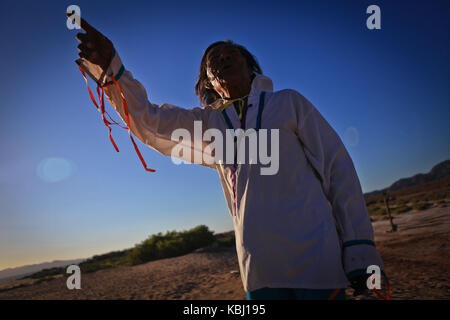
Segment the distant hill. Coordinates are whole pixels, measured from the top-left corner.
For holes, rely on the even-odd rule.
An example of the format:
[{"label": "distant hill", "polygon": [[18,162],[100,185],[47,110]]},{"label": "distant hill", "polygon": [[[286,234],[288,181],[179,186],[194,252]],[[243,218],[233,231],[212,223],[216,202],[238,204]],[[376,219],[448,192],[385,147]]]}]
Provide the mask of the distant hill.
[{"label": "distant hill", "polygon": [[16,279],[21,278],[26,276],[40,271],[46,269],[58,267],[64,267],[73,264],[78,264],[87,259],[76,259],[74,260],[56,260],[51,262],[47,262],[38,264],[29,265],[13,268],[8,268],[0,271],[0,283],[3,282]]},{"label": "distant hill", "polygon": [[391,192],[410,187],[417,186],[423,184],[440,180],[447,178],[450,178],[450,160],[446,160],[435,165],[428,173],[420,173],[408,178],[403,178],[396,181],[388,187],[383,189],[370,192],[364,194],[366,198],[373,196],[380,195],[384,192]]}]

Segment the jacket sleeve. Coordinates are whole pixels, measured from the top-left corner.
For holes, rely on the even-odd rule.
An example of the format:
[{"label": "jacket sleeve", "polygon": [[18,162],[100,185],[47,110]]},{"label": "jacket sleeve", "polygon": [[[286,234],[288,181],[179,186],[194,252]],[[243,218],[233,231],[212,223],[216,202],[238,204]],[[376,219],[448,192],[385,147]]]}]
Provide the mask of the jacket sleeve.
[{"label": "jacket sleeve", "polygon": [[304,97],[295,91],[294,98],[297,115],[297,134],[304,148],[305,154],[309,162],[322,184],[323,191],[330,203],[338,232],[342,242],[343,266],[348,278],[350,279],[361,274],[366,274],[367,266],[374,265],[379,266],[381,270],[384,270],[382,259],[375,246],[373,230],[358,177],[351,158],[338,135],[314,106]]},{"label": "jacket sleeve", "polygon": [[[83,59],[76,60],[77,64],[95,81],[102,86],[107,85],[104,89],[106,97],[122,119],[126,124],[126,116],[120,92],[111,80],[113,74],[125,97],[129,113],[130,129],[137,138],[153,149],[167,156],[172,156],[178,159],[177,163],[181,163],[180,159],[186,162],[197,163],[215,169],[216,165],[213,161],[205,162],[202,155],[207,143],[202,141],[202,133],[208,129],[208,120],[211,109],[198,107],[191,109],[186,109],[169,104],[156,105],[149,102],[146,91],[140,82],[133,78],[132,74],[125,69],[118,54],[114,52],[113,58],[107,71],[103,72],[99,67]],[[198,136],[194,135],[194,128],[200,133]]]}]

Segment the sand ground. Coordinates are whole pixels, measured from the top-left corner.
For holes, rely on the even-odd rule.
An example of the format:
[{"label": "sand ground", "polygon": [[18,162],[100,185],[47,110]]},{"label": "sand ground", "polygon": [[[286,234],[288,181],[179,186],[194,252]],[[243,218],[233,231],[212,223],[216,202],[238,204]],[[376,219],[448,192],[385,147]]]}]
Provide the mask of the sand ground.
[{"label": "sand ground", "polygon": [[[194,252],[184,256],[151,262],[137,266],[103,270],[88,274],[82,274],[81,290],[67,290],[65,277],[37,283],[31,279],[9,281],[0,284],[0,299],[160,299],[203,299],[207,300],[226,299],[246,299],[240,276],[235,248]],[[395,217],[394,223],[398,225],[398,231],[394,233],[387,232],[390,228],[389,221],[378,221],[373,223],[375,234],[375,241],[383,259],[392,290],[392,299],[450,299],[450,207],[436,207],[423,211],[406,213]],[[376,299],[373,292],[355,299]],[[352,289],[346,291],[348,299],[354,299],[351,295]]]}]

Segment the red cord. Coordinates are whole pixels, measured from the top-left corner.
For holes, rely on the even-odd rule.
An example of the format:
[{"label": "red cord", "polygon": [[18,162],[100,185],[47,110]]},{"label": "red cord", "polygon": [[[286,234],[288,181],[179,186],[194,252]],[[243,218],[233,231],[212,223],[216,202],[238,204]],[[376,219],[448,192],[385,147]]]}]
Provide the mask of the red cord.
[{"label": "red cord", "polygon": [[[386,287],[387,293],[386,297],[380,294],[378,290],[375,288],[373,288],[374,293],[381,299],[384,300],[391,300],[391,292],[389,282],[386,276],[385,277],[386,283]],[[370,278],[371,280],[374,274],[372,274]]]},{"label": "red cord", "polygon": [[[103,120],[105,124],[109,130],[109,136],[112,143],[117,152],[120,152],[111,134],[112,129],[109,125],[117,125],[123,129],[127,129],[132,142],[134,146],[135,150],[139,157],[146,171],[155,172],[155,170],[147,167],[146,163],[141,154],[131,134],[128,108],[125,97],[119,85],[113,75],[112,78],[113,82],[118,89],[121,95],[123,103],[124,110],[126,117],[126,121],[127,127],[124,127],[112,119],[108,112],[105,111],[104,100],[104,87],[109,85],[102,86],[98,85],[97,88],[97,92],[99,100],[99,104],[97,103],[91,90],[88,84],[88,81],[84,71],[79,65],[78,67],[86,82],[90,97],[97,109],[101,114]],[[106,113],[112,122],[108,121],[105,116]]]},{"label": "red cord", "polygon": [[[391,292],[389,282],[386,276],[385,275],[387,293],[386,297],[380,294],[378,290],[374,288],[373,289],[374,292],[380,299],[385,300],[391,300]],[[333,292],[328,298],[328,300],[333,300],[340,291],[342,289],[337,289],[333,291]],[[374,274],[372,274],[370,278],[371,280]]]}]

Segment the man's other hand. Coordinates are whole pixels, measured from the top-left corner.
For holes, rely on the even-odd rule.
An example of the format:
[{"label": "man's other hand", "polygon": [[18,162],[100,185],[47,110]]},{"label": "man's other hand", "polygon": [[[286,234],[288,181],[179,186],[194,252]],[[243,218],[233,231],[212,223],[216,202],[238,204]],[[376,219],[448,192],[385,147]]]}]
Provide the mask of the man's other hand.
[{"label": "man's other hand", "polygon": [[357,296],[360,295],[365,294],[368,292],[367,283],[367,279],[372,275],[368,275],[365,274],[358,276],[350,280],[351,284],[351,288],[355,289],[354,290],[353,296]]}]

